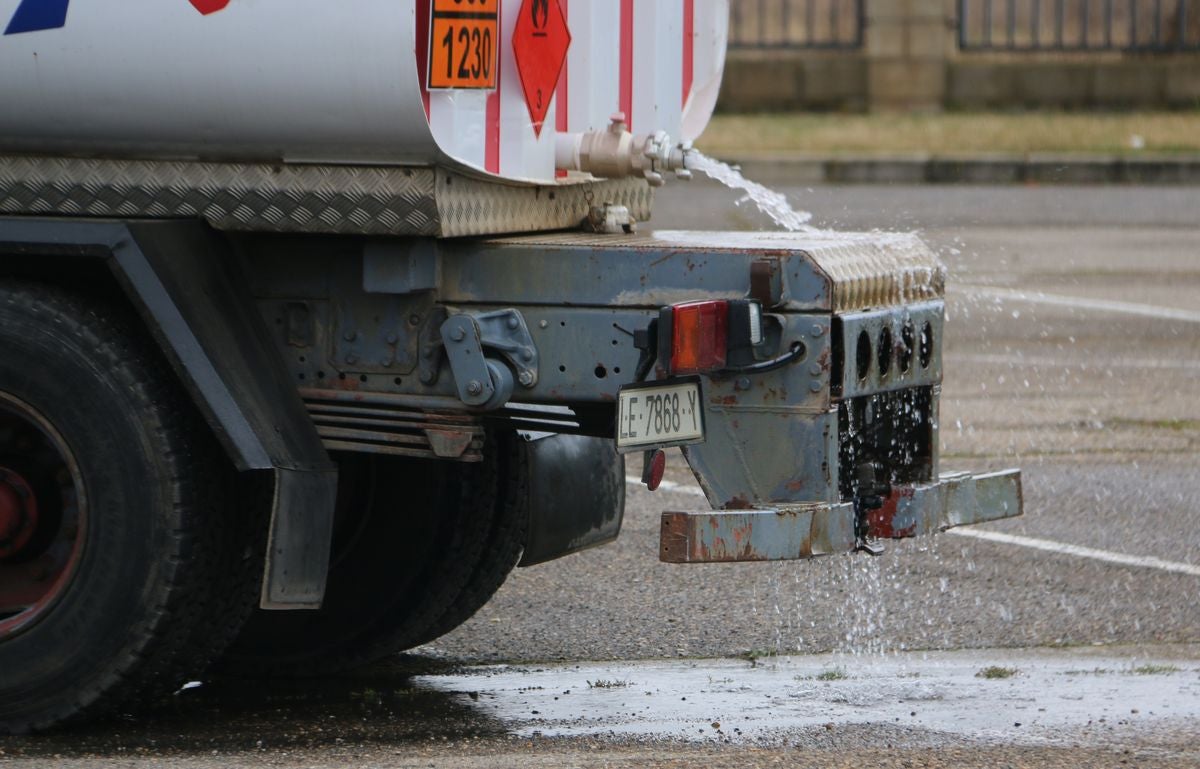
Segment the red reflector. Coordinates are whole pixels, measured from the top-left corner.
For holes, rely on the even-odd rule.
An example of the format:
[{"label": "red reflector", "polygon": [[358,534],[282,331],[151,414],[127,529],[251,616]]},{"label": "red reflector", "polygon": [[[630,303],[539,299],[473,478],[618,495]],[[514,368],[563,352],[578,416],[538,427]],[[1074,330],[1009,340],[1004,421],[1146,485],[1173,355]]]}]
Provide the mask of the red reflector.
[{"label": "red reflector", "polygon": [[728,322],[728,303],[724,301],[707,301],[676,305],[672,309],[672,328],[671,373],[677,375],[699,373],[721,369],[726,365]]},{"label": "red reflector", "polygon": [[660,486],[665,470],[666,457],[665,452],[660,449],[649,452],[644,465],[642,481],[647,487],[649,491],[655,491]]}]

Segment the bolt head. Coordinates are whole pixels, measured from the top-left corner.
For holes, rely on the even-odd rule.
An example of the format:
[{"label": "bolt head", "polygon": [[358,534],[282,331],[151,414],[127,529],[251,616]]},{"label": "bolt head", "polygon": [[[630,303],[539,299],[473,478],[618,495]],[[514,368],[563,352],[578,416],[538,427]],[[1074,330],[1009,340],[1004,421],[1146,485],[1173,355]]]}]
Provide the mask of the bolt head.
[{"label": "bolt head", "polygon": [[819,393],[823,390],[823,386],[821,382],[817,381],[810,382],[810,390],[814,393]]},{"label": "bolt head", "polygon": [[814,324],[811,331],[813,337],[819,337],[825,333],[825,327],[819,324]]},{"label": "bolt head", "polygon": [[395,334],[389,334],[386,338],[387,344],[391,345],[396,344],[398,340],[398,336]]},{"label": "bolt head", "polygon": [[435,372],[431,370],[424,370],[419,373],[419,380],[424,384],[432,384],[435,379]]},{"label": "bolt head", "polygon": [[457,326],[451,329],[450,336],[453,341],[461,341],[465,339],[466,331],[461,326]]},{"label": "bolt head", "polygon": [[533,385],[534,381],[534,376],[532,372],[528,371],[521,371],[518,378],[521,385],[528,387]]},{"label": "bolt head", "polygon": [[736,380],[735,385],[736,390],[748,390],[751,385],[751,380],[747,377],[741,377]]},{"label": "bolt head", "polygon": [[480,395],[483,391],[483,384],[477,380],[472,380],[467,383],[466,390],[469,395],[474,396]]}]

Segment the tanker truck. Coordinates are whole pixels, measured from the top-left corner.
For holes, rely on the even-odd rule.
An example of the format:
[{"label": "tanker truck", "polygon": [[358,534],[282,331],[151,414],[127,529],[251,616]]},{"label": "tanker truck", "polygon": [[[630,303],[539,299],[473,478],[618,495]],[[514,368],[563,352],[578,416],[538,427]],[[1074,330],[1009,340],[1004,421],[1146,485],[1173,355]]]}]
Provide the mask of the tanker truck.
[{"label": "tanker truck", "polygon": [[212,665],[234,674],[298,676],[339,672],[430,641],[464,622],[492,596],[510,571],[612,541],[622,525],[627,470],[655,489],[669,449],[680,448],[710,507],[662,513],[660,558],[673,563],[792,559],[879,549],[879,541],[1021,514],[1019,473],[943,473],[937,460],[944,272],[933,252],[908,234],[649,232],[654,189],[694,167],[692,144],[712,114],[723,69],[728,9],[726,0],[288,0],[0,0],[0,732],[20,733],[144,707]]}]

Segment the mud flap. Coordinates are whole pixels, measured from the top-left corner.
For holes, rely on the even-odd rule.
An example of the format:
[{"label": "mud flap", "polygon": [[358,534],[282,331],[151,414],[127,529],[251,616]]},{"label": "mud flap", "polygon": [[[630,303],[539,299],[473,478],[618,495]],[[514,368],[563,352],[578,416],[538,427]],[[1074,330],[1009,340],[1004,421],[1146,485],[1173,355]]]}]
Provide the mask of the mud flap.
[{"label": "mud flap", "polygon": [[221,237],[197,221],[183,220],[123,222],[85,219],[0,218],[0,254],[15,260],[72,257],[104,260],[238,470],[273,470],[275,490],[261,607],[272,609],[319,608],[325,590],[337,483],[337,469],[326,452],[252,298],[237,260]]},{"label": "mud flap", "polygon": [[[662,513],[659,560],[674,563],[793,560],[856,550],[854,505],[850,503],[832,504],[817,503],[742,510]],[[895,486],[880,506],[868,515],[869,537],[880,539],[896,539],[934,534],[956,527],[1020,516],[1023,512],[1020,470],[1009,470],[979,475],[965,473],[943,475],[936,483]]]},{"label": "mud flap", "polygon": [[529,491],[527,501],[529,511],[529,532],[520,566],[531,566],[613,541],[618,536],[623,520],[625,496],[624,458],[616,454],[612,440],[577,435],[527,434],[518,449],[527,453]]}]

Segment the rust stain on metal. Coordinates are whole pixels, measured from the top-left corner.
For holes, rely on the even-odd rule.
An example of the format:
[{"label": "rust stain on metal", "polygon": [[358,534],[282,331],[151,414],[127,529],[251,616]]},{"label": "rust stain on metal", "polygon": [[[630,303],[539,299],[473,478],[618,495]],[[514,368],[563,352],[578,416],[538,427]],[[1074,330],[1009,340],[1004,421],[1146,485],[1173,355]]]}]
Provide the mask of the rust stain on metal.
[{"label": "rust stain on metal", "polygon": [[885,499],[882,507],[869,513],[868,518],[869,533],[873,538],[890,539],[906,538],[915,536],[917,525],[915,521],[908,526],[896,529],[895,520],[898,511],[899,503],[902,498],[911,499],[914,494],[914,489],[910,487],[895,488]]},{"label": "rust stain on metal", "polygon": [[457,458],[462,456],[470,445],[475,433],[471,430],[455,430],[432,428],[426,428],[424,432],[435,455],[441,458]]},{"label": "rust stain on metal", "polygon": [[662,519],[662,532],[660,538],[660,560],[669,563],[688,563],[688,554],[687,519],[685,514],[677,513],[664,513]]},{"label": "rust stain on metal", "polygon": [[751,503],[742,496],[735,496],[723,505],[723,509],[730,510],[747,510],[752,509]]}]

